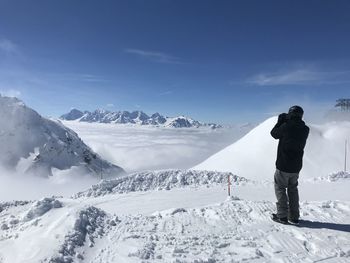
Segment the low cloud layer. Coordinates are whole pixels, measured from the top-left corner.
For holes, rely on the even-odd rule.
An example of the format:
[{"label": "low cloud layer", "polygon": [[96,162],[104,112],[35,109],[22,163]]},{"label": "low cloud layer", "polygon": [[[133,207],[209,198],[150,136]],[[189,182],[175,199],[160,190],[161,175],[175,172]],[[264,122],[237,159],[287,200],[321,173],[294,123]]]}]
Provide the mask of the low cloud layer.
[{"label": "low cloud layer", "polygon": [[215,131],[208,129],[177,129],[146,127],[137,127],[109,124],[93,124],[85,123],[65,122],[66,125],[76,131],[83,140],[96,152],[109,161],[122,167],[129,172],[147,170],[168,169],[172,168],[181,169],[186,169],[191,167],[206,159],[211,155],[238,139],[248,129],[220,129]]},{"label": "low cloud layer", "polygon": [[53,170],[53,177],[45,178],[29,174],[18,173],[6,170],[0,167],[0,201],[23,200],[35,200],[44,197],[49,197],[54,195],[68,197],[78,192],[86,189],[92,185],[100,181],[100,179],[83,174],[75,168],[63,171],[57,170]]},{"label": "low cloud layer", "polygon": [[[168,169],[172,168],[177,169],[185,169],[190,168],[206,159],[213,154],[236,140],[250,128],[240,129],[225,129],[214,131],[207,129],[177,129],[146,127],[137,127],[109,124],[99,124],[66,122],[70,128],[73,128],[82,138],[91,147],[104,158],[124,168],[129,172],[148,170]],[[62,171],[57,169],[53,169],[53,176],[48,178],[39,177],[34,174],[25,174],[18,168],[16,172],[6,170],[0,167],[0,201],[21,200],[32,200],[47,196],[60,195],[67,197],[73,194],[86,189],[102,179],[88,176],[77,167]]]}]

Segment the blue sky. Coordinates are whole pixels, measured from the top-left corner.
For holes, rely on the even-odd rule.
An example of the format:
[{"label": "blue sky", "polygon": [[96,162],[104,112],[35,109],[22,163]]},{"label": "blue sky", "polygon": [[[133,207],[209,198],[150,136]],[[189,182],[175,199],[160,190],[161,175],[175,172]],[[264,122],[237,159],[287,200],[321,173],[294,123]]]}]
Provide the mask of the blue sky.
[{"label": "blue sky", "polygon": [[47,116],[58,116],[73,108],[92,110],[98,108],[113,110],[136,110],[141,109],[147,113],[159,112],[169,116],[185,114],[200,120],[227,123],[259,121],[288,108],[292,104],[300,104],[306,108],[306,118],[331,108],[337,98],[350,96],[350,1],[282,1],[256,1],[156,0],[94,1],[42,0],[32,1],[0,0],[0,93],[19,97],[40,113]]}]

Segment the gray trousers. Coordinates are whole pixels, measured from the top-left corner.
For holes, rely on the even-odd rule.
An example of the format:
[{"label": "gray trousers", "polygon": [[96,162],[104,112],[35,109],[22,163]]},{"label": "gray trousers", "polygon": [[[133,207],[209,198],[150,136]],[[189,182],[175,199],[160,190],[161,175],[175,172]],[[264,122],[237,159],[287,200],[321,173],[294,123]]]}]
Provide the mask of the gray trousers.
[{"label": "gray trousers", "polygon": [[277,216],[280,218],[287,217],[292,220],[299,219],[299,204],[298,183],[299,173],[289,173],[283,172],[277,169],[274,176],[274,183],[275,193],[277,200],[276,204],[277,208]]}]

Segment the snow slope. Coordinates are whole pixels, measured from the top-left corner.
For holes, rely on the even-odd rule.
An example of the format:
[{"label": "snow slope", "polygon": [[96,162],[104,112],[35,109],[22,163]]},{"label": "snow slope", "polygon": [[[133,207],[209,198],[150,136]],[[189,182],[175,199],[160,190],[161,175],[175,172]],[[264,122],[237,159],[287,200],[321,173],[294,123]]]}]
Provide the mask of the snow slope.
[{"label": "snow slope", "polygon": [[[322,194],[322,199],[301,202],[301,215],[303,220],[300,227],[281,225],[272,221],[269,216],[275,209],[274,201],[267,200],[252,200],[248,197],[256,197],[259,184],[238,181],[234,181],[235,197],[227,198],[224,179],[228,174],[187,171],[166,171],[154,173],[134,175],[135,180],[105,180],[93,189],[106,189],[110,182],[110,189],[127,189],[127,181],[131,182],[129,190],[122,193],[111,191],[93,195],[80,195],[77,199],[59,198],[45,198],[35,202],[12,202],[0,204],[0,263],[33,262],[99,262],[103,263],[122,262],[287,262],[303,263],[307,262],[344,263],[350,261],[350,201],[348,195],[346,199],[332,201],[333,189],[329,186],[338,185],[338,182],[318,182],[326,187]],[[152,190],[158,187],[156,182],[161,186],[163,182],[172,182],[170,190]],[[347,192],[350,180],[342,174],[337,176],[346,187],[342,190]],[[246,198],[242,198],[238,189],[247,187]],[[266,185],[265,191],[273,192],[272,186]],[[316,194],[319,188],[311,183]],[[198,180],[183,180],[189,176]]]},{"label": "snow slope", "polygon": [[106,175],[116,175],[123,172],[123,169],[108,162],[102,159],[95,153],[80,139],[76,133],[59,122],[54,121],[41,117],[38,113],[24,105],[23,102],[15,98],[4,97],[0,96],[0,166],[4,169],[21,173],[31,173],[44,176],[52,175],[52,168],[63,170],[76,166],[79,167],[81,173],[93,174],[98,175],[102,172]]},{"label": "snow slope", "polygon": [[[260,180],[272,180],[275,167],[275,163],[278,141],[271,137],[270,132],[278,119],[274,117],[267,120],[252,130],[240,140],[227,147],[196,166],[192,169],[205,170],[213,170],[230,172],[246,178]],[[300,176],[304,178],[321,177],[326,176],[333,172],[341,170],[344,166],[344,147],[345,139],[350,139],[350,122],[333,122],[321,125],[309,125],[310,129],[310,133],[305,150],[304,161],[304,165]]]}]

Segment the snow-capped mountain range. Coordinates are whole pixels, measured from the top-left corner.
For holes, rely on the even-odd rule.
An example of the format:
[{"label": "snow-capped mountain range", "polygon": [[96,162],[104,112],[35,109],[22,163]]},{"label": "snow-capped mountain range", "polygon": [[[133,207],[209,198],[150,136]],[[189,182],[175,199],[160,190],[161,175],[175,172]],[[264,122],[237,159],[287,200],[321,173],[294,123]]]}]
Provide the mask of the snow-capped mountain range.
[{"label": "snow-capped mountain range", "polygon": [[135,111],[131,112],[127,111],[117,111],[115,112],[104,110],[99,109],[92,112],[86,111],[81,111],[73,108],[70,112],[61,116],[60,119],[65,120],[72,121],[72,120],[84,122],[110,123],[121,124],[155,125],[160,126],[178,128],[205,127],[209,127],[214,129],[223,127],[217,124],[211,123],[204,123],[197,121],[185,116],[171,117],[166,117],[158,113],[155,113],[149,116],[145,113],[141,111]]},{"label": "snow-capped mountain range", "polygon": [[102,174],[112,176],[123,172],[123,169],[104,160],[80,139],[76,133],[59,122],[44,118],[35,111],[25,105],[23,102],[16,98],[4,97],[0,95],[0,167],[11,171],[28,173],[44,176],[52,175],[52,169],[65,170],[74,167],[85,174],[93,174],[97,175]]}]

